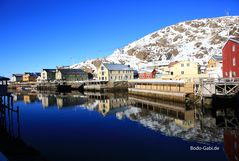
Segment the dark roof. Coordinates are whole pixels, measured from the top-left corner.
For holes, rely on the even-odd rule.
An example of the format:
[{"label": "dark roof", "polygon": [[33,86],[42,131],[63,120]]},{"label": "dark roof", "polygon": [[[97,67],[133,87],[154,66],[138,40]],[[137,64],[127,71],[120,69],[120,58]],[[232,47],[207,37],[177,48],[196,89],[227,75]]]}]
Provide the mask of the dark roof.
[{"label": "dark roof", "polygon": [[79,69],[56,69],[59,71],[63,74],[75,74],[73,75],[78,74],[84,74],[85,72],[83,70]]},{"label": "dark roof", "polygon": [[228,39],[239,44],[239,37],[235,37],[233,38]]},{"label": "dark roof", "polygon": [[24,75],[22,74],[12,74],[12,76],[21,77]]},{"label": "dark roof", "polygon": [[3,80],[10,80],[10,79],[6,77],[0,76],[0,80],[2,81]]},{"label": "dark roof", "polygon": [[41,69],[44,71],[53,73],[56,72],[56,69]]},{"label": "dark roof", "polygon": [[38,73],[25,72],[24,75],[29,74],[31,76],[36,77],[41,75],[41,73],[36,72]]},{"label": "dark roof", "polygon": [[126,65],[118,64],[111,64],[103,63],[104,66],[109,70],[118,70],[116,71],[121,70],[125,70],[123,71],[129,70],[133,70],[133,69]]},{"label": "dark roof", "polygon": [[222,56],[214,55],[213,54],[212,58],[219,61],[222,60]]}]

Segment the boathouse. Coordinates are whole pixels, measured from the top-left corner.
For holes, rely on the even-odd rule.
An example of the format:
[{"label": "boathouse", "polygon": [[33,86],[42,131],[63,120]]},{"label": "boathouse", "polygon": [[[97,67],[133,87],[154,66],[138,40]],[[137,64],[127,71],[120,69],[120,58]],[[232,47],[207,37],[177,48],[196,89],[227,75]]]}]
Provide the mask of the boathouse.
[{"label": "boathouse", "polygon": [[165,80],[153,79],[149,80],[145,79],[143,80],[130,80],[129,83],[129,89],[128,87],[129,94],[130,94],[149,97],[154,98],[159,98],[159,99],[172,101],[179,102],[185,102],[187,97],[193,95],[194,91],[194,87],[192,83],[186,83],[185,81],[181,80]]},{"label": "boathouse", "polygon": [[5,96],[7,93],[8,82],[10,79],[9,78],[0,76],[0,96]]},{"label": "boathouse", "polygon": [[141,70],[137,73],[139,73],[139,79],[151,79],[156,77],[157,70],[155,69],[151,70]]},{"label": "boathouse", "polygon": [[222,50],[223,62],[223,68],[222,66],[223,72],[223,77],[226,78],[232,78],[239,77],[239,37],[235,38],[231,38],[227,41]]}]

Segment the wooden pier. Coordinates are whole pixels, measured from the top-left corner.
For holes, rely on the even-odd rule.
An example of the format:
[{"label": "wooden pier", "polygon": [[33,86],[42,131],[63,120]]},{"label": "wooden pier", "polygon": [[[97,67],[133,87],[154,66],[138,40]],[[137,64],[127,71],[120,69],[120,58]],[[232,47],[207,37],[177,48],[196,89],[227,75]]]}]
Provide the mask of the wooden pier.
[{"label": "wooden pier", "polygon": [[177,102],[186,102],[188,97],[193,96],[194,88],[193,84],[191,83],[187,83],[183,81],[161,80],[131,80],[133,81],[129,81],[129,90],[128,88],[129,94],[144,96],[154,98],[158,98],[162,100],[165,100]]},{"label": "wooden pier", "polygon": [[106,81],[95,80],[91,81],[86,81],[84,84],[84,90],[89,91],[108,91],[123,90],[127,90],[128,88],[128,82],[126,81]]},{"label": "wooden pier", "polygon": [[197,81],[195,84],[194,93],[199,97],[198,102],[200,101],[200,102],[203,106],[205,103],[206,100],[208,102],[205,104],[212,104],[213,99],[218,99],[223,100],[221,99],[231,98],[235,96],[239,91],[239,78],[201,78],[198,83]]}]

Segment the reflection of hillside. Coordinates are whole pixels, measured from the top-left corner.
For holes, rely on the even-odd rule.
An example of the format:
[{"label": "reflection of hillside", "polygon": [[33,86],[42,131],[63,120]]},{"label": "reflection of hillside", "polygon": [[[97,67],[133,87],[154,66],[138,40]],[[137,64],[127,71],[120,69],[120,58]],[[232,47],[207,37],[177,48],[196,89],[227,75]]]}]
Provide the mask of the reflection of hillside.
[{"label": "reflection of hillside", "polygon": [[216,125],[209,127],[202,126],[202,122],[199,121],[197,117],[197,109],[188,109],[183,105],[180,106],[179,104],[169,103],[155,100],[147,99],[136,97],[130,97],[129,99],[132,105],[129,109],[123,112],[116,113],[118,118],[122,118],[126,117],[133,121],[137,121],[144,126],[153,130],[158,131],[167,136],[179,137],[186,140],[190,140],[208,142],[221,142],[223,138],[223,129],[217,128]]},{"label": "reflection of hillside", "polygon": [[[105,93],[95,92],[97,93],[90,92],[86,92],[85,95],[88,96],[90,102],[95,102],[87,105],[85,104],[86,107],[90,109],[94,109],[101,113],[104,116],[117,113],[117,112],[122,111],[126,109],[128,105],[128,96],[124,93]],[[93,104],[93,108],[92,106]]]}]

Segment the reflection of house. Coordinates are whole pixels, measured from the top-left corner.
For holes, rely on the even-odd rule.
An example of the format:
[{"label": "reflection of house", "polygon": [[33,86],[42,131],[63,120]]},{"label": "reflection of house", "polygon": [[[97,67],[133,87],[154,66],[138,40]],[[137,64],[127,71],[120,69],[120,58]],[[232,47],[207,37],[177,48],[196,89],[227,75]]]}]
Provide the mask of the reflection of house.
[{"label": "reflection of house", "polygon": [[57,69],[56,72],[56,79],[58,80],[73,81],[83,81],[88,79],[88,73],[87,73],[80,69]]},{"label": "reflection of house", "polygon": [[112,81],[124,81],[135,78],[134,77],[134,70],[128,66],[127,65],[117,64],[110,64],[102,63],[98,69],[98,78],[99,80]]},{"label": "reflection of house", "polygon": [[110,113],[113,112],[117,112],[117,109],[121,110],[118,108],[127,106],[127,100],[124,98],[109,98],[107,99],[103,99],[99,100],[98,109],[99,112],[104,116],[105,116]]},{"label": "reflection of house", "polygon": [[22,82],[23,80],[23,74],[12,74],[12,76],[11,81],[14,82]]},{"label": "reflection of house", "polygon": [[37,97],[36,95],[25,95],[24,94],[23,99],[25,103],[29,103],[36,102],[34,101],[38,98]]},{"label": "reflection of house", "polygon": [[56,101],[58,108],[61,108],[69,106],[74,106],[84,104],[86,101],[86,99],[81,97],[65,96],[60,96],[62,97],[58,97],[57,96]]},{"label": "reflection of house", "polygon": [[56,70],[57,69],[43,69],[41,73],[41,80],[46,81],[51,81],[55,80]]},{"label": "reflection of house", "polygon": [[232,38],[227,41],[222,50],[223,56],[223,76],[224,78],[239,77],[239,37],[237,38]]},{"label": "reflection of house", "polygon": [[215,55],[210,58],[212,59],[209,59],[207,67],[207,72],[209,75],[209,77],[222,77],[222,68],[221,70],[222,66],[222,58],[221,56],[217,56]]},{"label": "reflection of house", "polygon": [[26,82],[36,82],[37,77],[40,76],[40,73],[33,73],[25,72],[23,75],[23,81]]},{"label": "reflection of house", "polygon": [[154,70],[140,70],[139,73],[139,78],[142,79],[148,79],[155,78],[157,72],[156,69],[152,69]]},{"label": "reflection of house", "polygon": [[46,95],[47,96],[42,96],[41,102],[42,100],[42,105],[43,107],[47,107],[52,106],[56,104],[56,98],[54,96],[50,96]]}]

